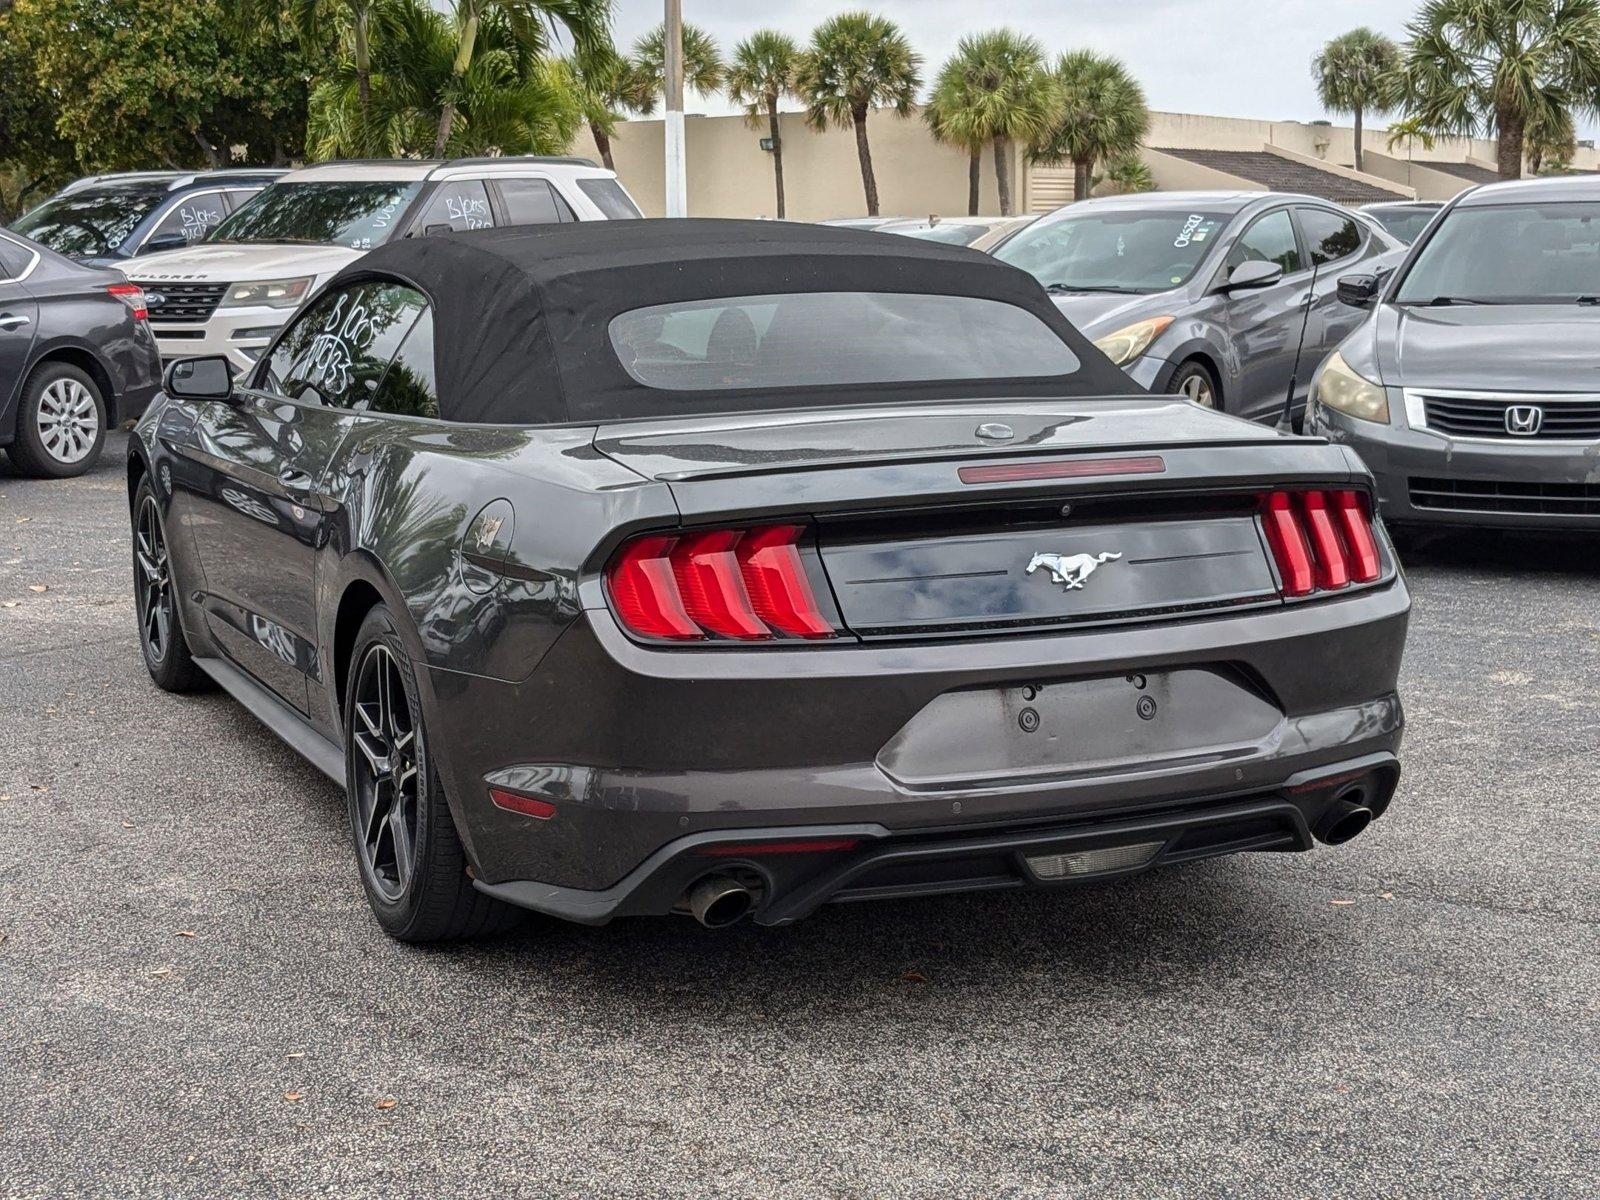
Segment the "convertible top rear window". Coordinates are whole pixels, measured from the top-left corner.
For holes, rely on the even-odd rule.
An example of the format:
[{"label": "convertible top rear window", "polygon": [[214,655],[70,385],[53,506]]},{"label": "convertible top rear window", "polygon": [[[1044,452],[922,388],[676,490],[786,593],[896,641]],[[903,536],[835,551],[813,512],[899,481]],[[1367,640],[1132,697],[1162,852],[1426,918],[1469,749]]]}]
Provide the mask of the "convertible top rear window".
[{"label": "convertible top rear window", "polygon": [[812,292],[745,296],[655,305],[622,313],[609,322],[610,341],[620,363],[634,380],[656,390],[697,392],[747,388],[780,389],[979,379],[1062,377],[1076,372],[1080,360],[1050,327],[1024,308],[996,300],[964,296],[871,292]]}]

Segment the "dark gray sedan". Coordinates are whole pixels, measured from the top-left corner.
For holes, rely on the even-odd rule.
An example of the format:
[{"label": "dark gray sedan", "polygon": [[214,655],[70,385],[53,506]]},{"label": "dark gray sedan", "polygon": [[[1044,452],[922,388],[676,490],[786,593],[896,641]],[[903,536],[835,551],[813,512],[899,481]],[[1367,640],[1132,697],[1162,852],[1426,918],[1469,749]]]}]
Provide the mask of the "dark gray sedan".
[{"label": "dark gray sedan", "polygon": [[1341,280],[1342,294],[1368,318],[1321,366],[1314,383],[1309,429],[1356,448],[1379,479],[1384,516],[1397,523],[1600,529],[1600,180],[1572,176],[1487,185],[1458,196],[1430,226],[1389,281],[1359,274]]},{"label": "dark gray sedan", "polygon": [[1312,367],[1360,322],[1336,298],[1336,275],[1356,270],[1379,271],[1400,261],[1401,243],[1334,204],[1309,196],[1254,192],[1188,192],[1109,197],[1075,204],[1035,221],[996,248],[994,256],[1030,272],[1047,288],[1065,315],[1136,381],[1155,393],[1181,393],[1200,404],[1258,420],[1276,419],[1283,410],[1291,375],[1296,378],[1294,410],[1301,411]]},{"label": "dark gray sedan", "polygon": [[108,427],[139,417],[155,394],[159,383],[160,359],[148,322],[143,290],[116,271],[79,264],[27,239],[0,230],[0,442],[17,469],[32,476],[63,477],[84,473],[98,459]]},{"label": "dark gray sedan", "polygon": [[1353,838],[1391,801],[1403,720],[1395,686],[1410,602],[1354,452],[1144,394],[1074,329],[1030,278],[965,248],[800,224],[678,220],[556,225],[396,241],[348,267],[293,317],[254,372],[234,384],[223,358],[180,360],[129,445],[138,618],[146,664],[158,686],[179,691],[210,675],[346,789],[360,879],[383,928],[410,941],[486,932],[524,909],[582,922],[683,911],[707,925],[794,922],[826,902],[1072,884],[1239,851],[1304,850]]}]

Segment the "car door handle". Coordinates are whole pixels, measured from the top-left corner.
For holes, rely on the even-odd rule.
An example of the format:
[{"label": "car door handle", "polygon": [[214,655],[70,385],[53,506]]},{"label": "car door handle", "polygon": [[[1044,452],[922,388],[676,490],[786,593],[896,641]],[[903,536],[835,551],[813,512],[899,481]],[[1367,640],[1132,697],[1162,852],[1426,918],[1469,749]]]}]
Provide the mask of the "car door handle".
[{"label": "car door handle", "polygon": [[24,315],[5,314],[0,316],[0,331],[8,331],[16,329],[31,323],[31,318]]},{"label": "car door handle", "polygon": [[304,495],[309,494],[314,486],[314,481],[311,475],[303,471],[292,468],[286,468],[278,474],[278,481],[288,492]]}]

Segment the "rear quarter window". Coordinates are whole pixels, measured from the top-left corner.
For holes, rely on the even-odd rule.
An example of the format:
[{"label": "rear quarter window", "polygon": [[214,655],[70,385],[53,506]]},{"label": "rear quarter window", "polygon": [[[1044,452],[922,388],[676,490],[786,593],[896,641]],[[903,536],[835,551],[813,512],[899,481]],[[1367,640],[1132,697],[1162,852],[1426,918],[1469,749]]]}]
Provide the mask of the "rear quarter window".
[{"label": "rear quarter window", "polygon": [[640,219],[643,215],[626,192],[616,180],[608,177],[587,177],[577,179],[577,186],[600,210],[608,220]]}]

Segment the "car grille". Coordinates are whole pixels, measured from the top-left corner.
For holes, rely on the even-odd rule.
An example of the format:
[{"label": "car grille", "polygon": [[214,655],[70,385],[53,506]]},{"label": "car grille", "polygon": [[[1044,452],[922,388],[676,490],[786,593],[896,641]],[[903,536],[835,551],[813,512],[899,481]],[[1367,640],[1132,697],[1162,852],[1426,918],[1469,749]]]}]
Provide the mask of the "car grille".
[{"label": "car grille", "polygon": [[1439,479],[1414,477],[1409,480],[1410,499],[1414,508],[1493,513],[1586,516],[1600,516],[1600,485],[1465,479]]},{"label": "car grille", "polygon": [[[1557,396],[1507,396],[1500,398],[1424,394],[1422,395],[1428,429],[1460,437],[1515,440],[1600,440],[1600,397],[1568,399]],[[1538,409],[1541,420],[1536,432],[1513,434],[1508,429],[1507,410],[1513,407]]]},{"label": "car grille", "polygon": [[[141,283],[149,298],[149,321],[154,324],[205,321],[215,311],[231,284],[227,283],[173,283],[157,281]],[[159,304],[154,300],[157,295],[161,298]]]}]

